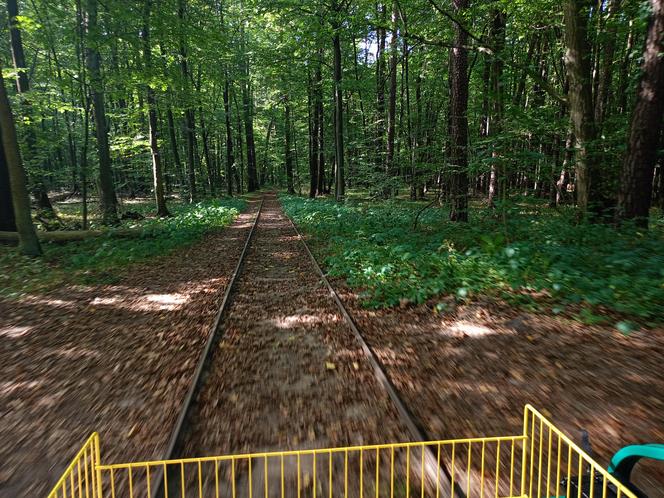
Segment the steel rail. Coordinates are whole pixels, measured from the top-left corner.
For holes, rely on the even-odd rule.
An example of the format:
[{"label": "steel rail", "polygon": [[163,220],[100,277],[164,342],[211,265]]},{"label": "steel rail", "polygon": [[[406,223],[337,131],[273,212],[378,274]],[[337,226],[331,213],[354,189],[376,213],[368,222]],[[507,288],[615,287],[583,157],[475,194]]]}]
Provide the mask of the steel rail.
[{"label": "steel rail", "polygon": [[[223,335],[219,333],[223,315],[230,300],[230,296],[246,256],[263,208],[264,198],[261,198],[254,220],[231,278],[226,288],[219,308],[199,360],[176,422],[170,436],[168,445],[163,460],[171,460],[181,448],[183,442],[181,438],[186,430],[186,424],[190,408],[194,403],[200,387],[204,380],[204,373],[210,359],[212,347]],[[152,498],[164,497],[164,469],[158,469]]]},{"label": "steel rail", "polygon": [[[333,299],[372,367],[376,378],[388,394],[404,424],[412,437],[419,442],[431,441],[435,439],[429,436],[425,428],[418,422],[413,414],[399,394],[380,359],[361,333],[355,321],[350,314],[336,291],[327,278],[320,265],[310,249],[304,238],[291,218],[284,211],[284,215],[290,222],[298,238],[302,243],[309,257]],[[427,447],[426,466],[429,477],[433,482],[437,482],[437,472],[439,468],[447,478],[450,488],[454,482],[454,490],[457,498],[465,498],[466,495],[457,482],[453,481],[449,470],[441,458],[439,467],[437,458],[432,449]]]}]

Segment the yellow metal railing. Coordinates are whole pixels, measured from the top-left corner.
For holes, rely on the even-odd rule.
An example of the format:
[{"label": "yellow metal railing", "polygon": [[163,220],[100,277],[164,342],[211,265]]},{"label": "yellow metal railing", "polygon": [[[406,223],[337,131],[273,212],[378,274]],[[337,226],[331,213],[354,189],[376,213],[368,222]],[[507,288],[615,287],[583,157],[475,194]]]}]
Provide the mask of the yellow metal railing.
[{"label": "yellow metal railing", "polygon": [[99,443],[96,434],[90,438],[51,493],[48,498],[136,498],[140,497],[243,498],[453,498],[459,497],[476,498],[550,498],[554,497],[581,498],[581,493],[575,489],[576,479],[603,490],[602,498],[607,498],[612,490],[621,498],[637,498],[532,407],[527,405],[524,412],[524,429],[521,435],[317,449],[269,452],[101,465],[99,458]]},{"label": "yellow metal railing", "polygon": [[93,433],[88,439],[69,465],[49,494],[47,498],[97,498],[102,496],[99,437],[97,433]]},{"label": "yellow metal railing", "polygon": [[524,412],[524,434],[528,446],[523,454],[522,469],[523,473],[528,475],[528,479],[522,480],[521,495],[533,498],[563,497],[570,498],[582,498],[582,488],[590,497],[599,496],[603,498],[614,495],[620,498],[636,498],[634,494],[622,484],[568,437],[558,429],[538,411],[530,405],[526,405]]}]

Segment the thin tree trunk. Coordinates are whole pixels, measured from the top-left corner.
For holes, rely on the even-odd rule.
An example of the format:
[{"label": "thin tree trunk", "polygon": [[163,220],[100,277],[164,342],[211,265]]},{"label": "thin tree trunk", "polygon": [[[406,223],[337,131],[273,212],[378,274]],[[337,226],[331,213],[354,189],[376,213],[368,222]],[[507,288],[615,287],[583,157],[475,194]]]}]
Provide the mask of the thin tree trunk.
[{"label": "thin tree trunk", "polygon": [[88,228],[88,151],[90,131],[89,121],[90,109],[90,100],[84,94],[84,116],[83,120],[84,134],[83,144],[81,148],[80,166],[82,207],[82,229],[85,230]]},{"label": "thin tree trunk", "polygon": [[318,59],[316,67],[314,87],[315,91],[315,119],[318,124],[317,149],[318,153],[317,164],[317,191],[319,195],[326,193],[325,180],[325,163],[324,130],[324,112],[322,72],[322,49],[319,49]]},{"label": "thin tree trunk", "polygon": [[[188,103],[184,111],[184,129],[186,140],[186,159],[189,193],[189,202],[194,202],[197,196],[196,187],[195,158],[195,120],[193,111]],[[185,42],[184,35],[181,33],[179,41],[180,69],[182,76],[182,94],[189,100],[191,92],[191,84],[188,63],[187,48]],[[183,31],[186,19],[186,0],[178,0],[178,18],[181,25],[180,28]]]},{"label": "thin tree trunk", "polygon": [[212,159],[212,155],[210,154],[209,143],[209,134],[203,115],[202,107],[199,107],[199,119],[201,130],[201,136],[203,148],[203,156],[205,159],[208,180],[208,184],[210,189],[210,194],[214,196],[216,188],[216,178],[214,165]]},{"label": "thin tree trunk", "polygon": [[586,0],[566,0],[564,6],[566,54],[565,58],[570,86],[569,91],[569,107],[576,140],[576,181],[577,203],[581,215],[589,214],[592,220],[604,219],[610,205],[607,189],[603,182],[602,167],[597,145],[593,142],[597,139],[592,94],[592,82],[590,70],[590,49],[587,37],[587,9],[590,3]]},{"label": "thin tree trunk", "polygon": [[314,83],[309,73],[308,98],[309,139],[309,164],[310,182],[309,197],[313,199],[316,197],[318,182],[318,133],[317,104],[315,96],[317,91],[314,87]]},{"label": "thin tree trunk", "polygon": [[180,157],[178,145],[176,136],[174,119],[172,109],[169,104],[167,111],[167,122],[172,155],[173,155],[173,159],[180,183],[184,185],[184,177],[182,163]]},{"label": "thin tree trunk", "polygon": [[[394,158],[395,153],[396,115],[397,85],[397,62],[398,64],[397,23],[398,5],[397,0],[393,0],[392,13],[392,36],[390,42],[390,76],[388,108],[388,120],[387,139],[386,160],[385,171],[388,178],[394,177],[398,174],[395,170]],[[392,188],[384,189],[384,194],[390,195]]]},{"label": "thin tree trunk", "polygon": [[[148,83],[145,87],[148,110],[148,118],[149,138],[152,162],[153,186],[157,211],[157,216],[164,217],[169,215],[165,200],[161,159],[158,143],[158,125],[155,92]],[[150,40],[150,19],[152,4],[152,0],[146,0],[144,8],[144,13],[143,28],[141,34],[143,40],[144,62],[146,71],[151,74],[152,64]]]},{"label": "thin tree trunk", "polygon": [[631,67],[632,57],[632,52],[634,45],[634,30],[633,21],[630,21],[629,26],[629,31],[627,37],[625,53],[621,65],[619,82],[617,94],[618,101],[617,106],[617,111],[622,114],[627,112],[628,102],[628,97],[629,75]]},{"label": "thin tree trunk", "polygon": [[620,12],[621,0],[608,0],[608,27],[606,30],[606,43],[602,50],[603,56],[601,71],[598,82],[598,87],[595,102],[595,118],[596,126],[601,129],[606,113],[609,92],[611,87],[613,72],[615,45],[617,30],[617,19],[615,19]]},{"label": "thin tree trunk", "polygon": [[652,198],[652,188],[657,152],[664,113],[664,41],[664,0],[650,0],[651,14],[648,27],[636,104],[633,111],[628,142],[628,149],[623,162],[620,185],[618,214],[621,219],[633,219],[639,226],[647,228]]},{"label": "thin tree trunk", "polygon": [[338,202],[343,201],[345,194],[344,165],[344,134],[342,72],[342,60],[340,34],[340,26],[337,26],[333,36],[334,68],[333,72],[334,78],[335,124],[335,161],[336,165],[335,172],[335,198]]},{"label": "thin tree trunk", "polygon": [[[9,24],[10,45],[14,69],[16,72],[16,85],[17,91],[22,97],[21,101],[24,112],[29,118],[32,112],[32,106],[27,96],[30,90],[28,75],[28,67],[25,60],[24,51],[21,32],[18,26],[18,19],[19,13],[17,0],[7,0],[7,8]],[[33,192],[39,209],[53,215],[54,211],[50,200],[41,174],[37,174],[35,179],[33,176]],[[30,156],[36,155],[36,140],[34,127],[29,125],[26,144],[28,148],[28,152]]]},{"label": "thin tree trunk", "polygon": [[285,152],[284,156],[287,181],[287,190],[289,194],[294,194],[293,175],[293,162],[291,146],[291,106],[288,93],[284,94],[284,140]]},{"label": "thin tree trunk", "polygon": [[376,57],[376,115],[375,119],[376,133],[375,138],[376,170],[381,173],[384,173],[385,167],[385,160],[384,156],[385,148],[384,144],[385,134],[385,63],[386,29],[381,25],[385,22],[386,10],[384,3],[379,3],[377,6],[377,15],[381,22],[376,31],[377,42]]},{"label": "thin tree trunk", "polygon": [[[449,162],[452,169],[451,174],[451,185],[452,203],[450,213],[450,221],[468,222],[468,189],[469,185],[468,170],[468,119],[467,115],[468,97],[468,62],[467,49],[463,48],[467,43],[467,33],[455,22],[454,29],[454,42],[455,48],[450,48],[450,87],[449,132],[450,141]],[[469,5],[469,0],[453,0],[454,11],[457,16],[463,12]]]},{"label": "thin tree trunk", "polygon": [[15,223],[19,238],[19,250],[24,254],[30,256],[41,256],[41,249],[31,217],[31,209],[25,173],[20,154],[14,121],[5,87],[4,80],[0,77],[0,130],[9,179]]},{"label": "thin tree trunk", "polygon": [[243,129],[241,115],[236,93],[234,91],[233,96],[236,113],[237,144],[237,148],[239,156],[239,168],[236,168],[235,172],[236,184],[238,193],[242,193],[244,190],[243,186],[245,169],[243,134]]},{"label": "thin tree trunk", "polygon": [[233,142],[230,107],[229,90],[229,84],[228,73],[226,72],[224,85],[223,96],[225,120],[226,138],[226,168],[227,190],[227,194],[232,197],[233,193],[233,189],[232,185],[233,179],[233,172],[235,168],[235,160],[233,152]]},{"label": "thin tree trunk", "polygon": [[261,170],[259,176],[259,180],[261,185],[268,183],[268,175],[269,157],[270,145],[272,130],[275,124],[275,120],[274,115],[271,115],[266,134],[264,150],[262,165]]},{"label": "thin tree trunk", "polygon": [[247,52],[246,54],[244,23],[241,28],[241,45],[243,78],[242,79],[242,95],[243,109],[247,155],[247,191],[252,192],[260,188],[257,175],[253,122],[253,105],[250,93],[250,72]]},{"label": "thin tree trunk", "polygon": [[[499,134],[502,129],[503,113],[504,104],[503,97],[503,69],[502,54],[505,42],[505,33],[506,23],[505,14],[499,10],[495,10],[492,15],[491,35],[495,51],[495,55],[491,61],[490,66],[490,92],[491,96],[490,115],[486,124],[486,136],[495,136]],[[488,204],[490,208],[494,208],[496,204],[494,200],[498,190],[498,171],[503,169],[501,158],[501,152],[498,148],[495,143],[492,143],[492,159],[490,168],[488,192]]]},{"label": "thin tree trunk", "polygon": [[99,163],[99,179],[100,201],[102,216],[102,222],[107,225],[118,224],[117,205],[117,198],[114,185],[110,154],[103,88],[103,84],[101,72],[101,58],[96,46],[96,39],[99,35],[97,23],[97,0],[87,0],[87,15],[86,30],[87,34],[86,55],[87,68],[90,80],[91,95],[94,117]]}]

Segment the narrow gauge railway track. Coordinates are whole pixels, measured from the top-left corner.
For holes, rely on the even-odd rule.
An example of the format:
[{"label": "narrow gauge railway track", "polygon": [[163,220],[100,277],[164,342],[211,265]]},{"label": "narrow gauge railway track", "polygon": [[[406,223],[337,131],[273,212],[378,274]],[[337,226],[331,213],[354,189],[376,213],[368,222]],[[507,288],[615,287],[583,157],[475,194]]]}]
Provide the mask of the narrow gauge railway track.
[{"label": "narrow gauge railway track", "polygon": [[[164,459],[171,459],[180,451],[182,443],[182,436],[185,431],[185,427],[188,415],[205,377],[205,370],[209,361],[213,345],[217,343],[220,337],[222,318],[229,302],[232,290],[239,274],[260,217],[264,202],[264,198],[261,198],[254,220],[231,278],[226,288],[218,311],[202,352],[199,358],[193,378],[184,400],[179,414],[169,439]],[[158,469],[152,497],[164,496],[165,492],[164,483],[164,469]]]},{"label": "narrow gauge railway track", "polygon": [[[389,396],[414,441],[432,441],[439,439],[430,436],[424,427],[416,418],[398,392],[378,356],[363,336],[355,321],[347,309],[336,291],[329,281],[306,241],[291,218],[286,215],[320,277],[357,340],[371,365],[374,371],[376,378]],[[452,473],[440,456],[435,454],[432,447],[426,445],[426,470],[431,476],[436,475],[435,480],[438,481],[438,470],[442,471],[455,495],[460,498],[465,498],[465,493],[452,477]]]},{"label": "narrow gauge railway track", "polygon": [[[260,219],[263,212],[264,197],[261,201],[252,227],[220,306],[217,316],[205,347],[199,359],[197,369],[190,388],[182,406],[181,411],[170,437],[164,460],[182,459],[185,453],[193,454],[192,450],[202,451],[197,445],[191,446],[191,433],[197,422],[192,422],[201,408],[197,400],[201,395],[203,385],[208,377],[208,371],[214,362],[214,345],[218,344],[225,334],[227,308],[231,301],[237,300],[233,293],[241,293],[236,281],[243,270],[256,231],[260,228]],[[283,213],[296,238],[307,254],[317,274],[318,281],[323,283],[343,320],[350,330],[364,357],[368,362],[375,380],[387,395],[398,418],[398,422],[407,432],[412,440],[417,442],[433,440],[416,420],[411,411],[398,393],[377,355],[365,340],[352,317],[331,285],[304,239],[291,219]],[[452,477],[440,454],[436,455],[431,447],[422,445],[421,469],[428,482],[442,487],[449,497],[452,487],[456,496],[463,497],[464,493]],[[156,469],[152,488],[152,498],[186,496],[185,487],[189,490],[190,484],[185,482],[183,466],[169,466],[168,470]],[[265,476],[265,492],[267,493],[268,472],[266,463]],[[298,456],[298,490],[300,485],[300,464]],[[264,230],[270,230],[271,220],[267,220]],[[283,456],[282,458],[282,496],[283,494]],[[330,457],[330,476],[332,471],[332,457]],[[281,238],[289,238],[288,234],[282,233]],[[251,482],[251,465],[249,465],[249,479]],[[316,472],[314,460],[313,468],[314,480]],[[278,205],[278,201],[274,198],[269,200]],[[253,484],[249,483],[250,495]],[[199,483],[198,488],[202,494],[202,487]],[[332,491],[330,484],[330,496]]]}]

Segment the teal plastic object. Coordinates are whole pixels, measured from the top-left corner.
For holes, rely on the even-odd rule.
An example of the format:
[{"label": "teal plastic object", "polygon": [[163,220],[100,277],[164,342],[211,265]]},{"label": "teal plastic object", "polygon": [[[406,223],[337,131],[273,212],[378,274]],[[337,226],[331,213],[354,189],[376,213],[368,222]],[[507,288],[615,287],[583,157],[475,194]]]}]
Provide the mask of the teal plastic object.
[{"label": "teal plastic object", "polygon": [[609,473],[613,474],[618,473],[622,474],[626,470],[630,470],[626,473],[628,477],[634,465],[642,458],[664,461],[664,444],[658,444],[653,443],[649,444],[633,445],[624,447],[615,453],[608,468]]},{"label": "teal plastic object", "polygon": [[644,444],[640,445],[632,445],[624,447],[617,452],[613,457],[607,471],[611,474],[625,485],[639,498],[647,498],[646,494],[637,488],[631,481],[631,473],[634,467],[640,460],[644,458],[653,460],[664,461],[664,444]]}]

